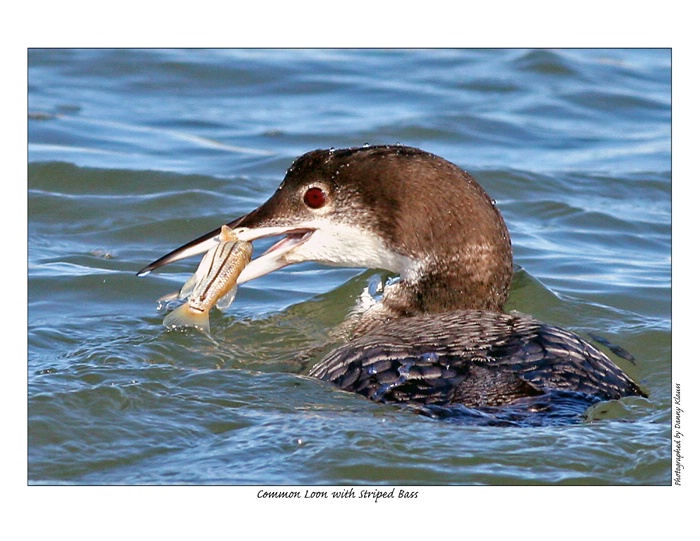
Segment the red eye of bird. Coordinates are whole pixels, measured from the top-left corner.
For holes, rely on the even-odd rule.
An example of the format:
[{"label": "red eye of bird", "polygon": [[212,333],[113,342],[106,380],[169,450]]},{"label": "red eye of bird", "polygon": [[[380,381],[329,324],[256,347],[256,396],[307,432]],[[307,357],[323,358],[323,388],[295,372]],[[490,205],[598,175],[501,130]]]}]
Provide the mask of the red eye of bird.
[{"label": "red eye of bird", "polygon": [[326,195],[322,189],[318,187],[311,187],[305,192],[304,196],[304,200],[305,204],[311,208],[316,209],[320,208],[325,205],[326,201]]}]

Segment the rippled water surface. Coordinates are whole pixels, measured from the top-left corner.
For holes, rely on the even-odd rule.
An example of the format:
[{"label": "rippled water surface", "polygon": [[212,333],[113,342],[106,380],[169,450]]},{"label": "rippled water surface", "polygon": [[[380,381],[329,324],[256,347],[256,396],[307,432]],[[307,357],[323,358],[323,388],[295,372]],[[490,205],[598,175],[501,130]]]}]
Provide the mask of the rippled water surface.
[{"label": "rippled water surface", "polygon": [[[28,307],[28,470],[29,483],[108,484],[430,484],[669,484],[671,480],[671,267],[670,50],[550,50],[29,50]],[[651,396],[595,405],[581,422],[560,426],[494,426],[430,418],[339,391],[300,373],[298,354],[326,342],[329,331],[342,321],[377,270],[292,266],[243,286],[229,311],[212,313],[212,340],[197,332],[166,332],[155,299],[180,288],[198,262],[183,260],[141,279],[134,275],[141,267],[175,247],[256,207],[273,193],[293,159],[311,149],[397,142],[417,146],[446,158],[475,175],[500,206],[512,234],[517,271],[508,307],[583,334],[596,333],[631,352],[638,362],[614,358]]]}]

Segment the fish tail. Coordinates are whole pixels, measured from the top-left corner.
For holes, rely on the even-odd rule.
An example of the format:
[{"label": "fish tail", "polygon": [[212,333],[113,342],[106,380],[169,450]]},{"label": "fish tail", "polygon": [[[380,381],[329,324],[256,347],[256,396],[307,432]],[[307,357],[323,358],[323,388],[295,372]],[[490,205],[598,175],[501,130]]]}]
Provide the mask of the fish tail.
[{"label": "fish tail", "polygon": [[209,320],[209,311],[193,311],[188,302],[180,306],[171,312],[164,318],[163,323],[167,328],[194,327],[207,333],[210,331]]}]

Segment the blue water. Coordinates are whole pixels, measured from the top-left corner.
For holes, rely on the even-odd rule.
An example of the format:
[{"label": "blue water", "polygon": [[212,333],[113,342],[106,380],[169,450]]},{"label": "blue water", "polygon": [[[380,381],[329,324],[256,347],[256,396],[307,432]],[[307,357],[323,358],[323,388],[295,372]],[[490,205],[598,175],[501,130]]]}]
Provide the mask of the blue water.
[{"label": "blue water", "polygon": [[[30,50],[28,78],[28,481],[33,484],[228,484],[276,485],[667,484],[671,483],[671,56],[668,50]],[[243,286],[229,311],[212,313],[212,340],[197,332],[166,332],[155,299],[178,289],[196,267],[197,259],[179,262],[141,279],[134,275],[141,267],[179,245],[255,208],[273,193],[293,159],[311,149],[399,142],[446,157],[474,175],[497,202],[511,231],[517,270],[508,307],[585,335],[596,333],[633,353],[637,364],[613,357],[651,396],[596,405],[579,423],[562,426],[484,426],[429,418],[341,392],[299,373],[296,355],[324,343],[377,271],[304,265],[284,269]]]}]

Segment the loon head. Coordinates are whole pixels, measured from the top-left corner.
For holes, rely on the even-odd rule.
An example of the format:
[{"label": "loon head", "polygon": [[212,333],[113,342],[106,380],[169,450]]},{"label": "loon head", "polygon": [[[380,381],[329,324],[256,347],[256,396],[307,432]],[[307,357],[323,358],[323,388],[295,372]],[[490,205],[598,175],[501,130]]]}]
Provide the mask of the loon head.
[{"label": "loon head", "polygon": [[[474,179],[455,165],[439,157],[415,148],[397,145],[310,151],[294,161],[276,192],[256,210],[229,223],[243,241],[254,241],[263,237],[282,236],[281,240],[247,266],[237,280],[240,284],[291,264],[312,261],[330,265],[384,269],[401,274],[401,301],[405,314],[433,313],[458,309],[501,310],[508,294],[512,273],[512,255],[509,234],[501,215],[492,200]],[[206,251],[217,242],[218,228],[177,249],[143,269],[141,275],[168,263]]]}]

